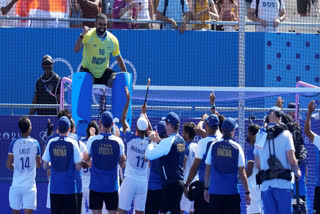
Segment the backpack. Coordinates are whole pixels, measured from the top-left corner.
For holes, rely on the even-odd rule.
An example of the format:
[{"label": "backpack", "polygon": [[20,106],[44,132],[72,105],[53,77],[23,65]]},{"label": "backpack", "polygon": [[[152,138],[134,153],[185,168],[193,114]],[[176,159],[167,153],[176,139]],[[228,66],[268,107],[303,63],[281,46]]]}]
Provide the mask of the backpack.
[{"label": "backpack", "polygon": [[[163,13],[163,16],[165,16],[167,7],[168,5],[168,1],[170,0],[165,0],[165,5]],[[182,7],[182,11],[184,15],[184,0],[180,0],[180,3]]]},{"label": "backpack", "polygon": [[[258,16],[259,4],[260,0],[256,0],[256,7],[255,14],[257,18]],[[281,0],[278,0],[279,4],[279,8],[281,8]],[[251,1],[252,3],[252,0]]]},{"label": "backpack", "polygon": [[295,150],[295,155],[298,161],[299,165],[307,160],[307,151],[304,144],[304,140],[302,136],[302,134],[301,127],[295,122],[291,116],[287,114],[283,114],[282,119],[282,120],[287,127],[291,134],[293,139]]}]

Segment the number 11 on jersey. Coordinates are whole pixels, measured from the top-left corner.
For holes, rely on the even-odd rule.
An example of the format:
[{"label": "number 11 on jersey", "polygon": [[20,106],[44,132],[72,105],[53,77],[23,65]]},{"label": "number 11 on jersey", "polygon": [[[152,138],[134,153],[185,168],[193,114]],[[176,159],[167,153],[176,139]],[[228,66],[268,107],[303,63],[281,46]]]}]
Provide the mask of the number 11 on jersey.
[{"label": "number 11 on jersey", "polygon": [[141,159],[141,168],[145,167],[144,166],[144,157],[138,156],[136,156],[137,162],[137,166],[139,169],[140,161]]}]

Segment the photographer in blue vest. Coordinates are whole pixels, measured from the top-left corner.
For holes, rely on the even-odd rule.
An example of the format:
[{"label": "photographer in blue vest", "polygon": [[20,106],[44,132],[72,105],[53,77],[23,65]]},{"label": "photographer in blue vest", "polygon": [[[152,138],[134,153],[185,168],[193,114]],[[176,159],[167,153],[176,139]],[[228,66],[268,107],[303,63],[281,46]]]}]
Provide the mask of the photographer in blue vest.
[{"label": "photographer in blue vest", "polygon": [[240,196],[238,186],[238,173],[245,191],[245,202],[249,205],[251,200],[245,168],[245,162],[244,153],[240,145],[233,140],[235,132],[235,128],[237,128],[237,124],[235,120],[231,118],[226,118],[222,124],[223,138],[212,143],[209,149],[206,160],[205,183],[204,199],[215,209],[212,209],[211,214],[219,214],[223,213],[228,214],[240,214],[241,211],[240,206]]}]

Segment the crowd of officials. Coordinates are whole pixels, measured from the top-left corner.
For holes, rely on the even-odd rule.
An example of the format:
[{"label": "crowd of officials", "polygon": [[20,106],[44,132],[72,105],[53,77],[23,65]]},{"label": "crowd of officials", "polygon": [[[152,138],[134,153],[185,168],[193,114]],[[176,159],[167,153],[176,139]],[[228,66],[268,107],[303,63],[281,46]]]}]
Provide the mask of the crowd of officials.
[{"label": "crowd of officials", "polygon": [[[10,206],[14,213],[20,213],[21,208],[28,214],[37,208],[36,197],[37,192],[35,183],[36,167],[47,170],[49,179],[47,207],[51,208],[51,213],[101,213],[106,210],[110,213],[126,213],[131,210],[132,204],[136,214],[148,213],[146,214],[167,213],[177,214],[183,211],[196,214],[223,213],[241,213],[240,201],[244,200],[247,205],[247,213],[258,213],[275,214],[292,213],[292,189],[294,181],[300,179],[302,174],[296,156],[296,147],[292,134],[283,123],[283,116],[290,117],[281,110],[283,100],[279,98],[276,106],[271,108],[267,113],[264,124],[260,127],[254,123],[250,125],[247,132],[247,141],[251,145],[246,158],[240,144],[234,140],[237,123],[235,119],[225,117],[216,111],[214,92],[210,96],[211,114],[203,115],[197,125],[192,122],[181,124],[179,116],[172,111],[162,120],[158,122],[154,130],[148,118],[146,105],[141,106],[141,113],[133,129],[127,124],[126,119],[131,97],[130,92],[125,88],[127,101],[121,117],[121,133],[113,121],[113,115],[107,111],[102,114],[99,122],[93,121],[88,124],[87,136],[80,137],[75,134],[75,126],[71,113],[67,110],[58,111],[58,122],[42,153],[38,142],[30,136],[32,125],[27,116],[21,117],[18,123],[22,137],[13,141],[9,147],[7,167],[14,171],[13,180],[9,193]],[[308,112],[304,128],[305,134],[316,147],[320,149],[320,137],[311,130],[310,118],[317,105],[312,100],[308,107]],[[244,198],[240,199],[239,188],[240,180],[245,191]],[[203,139],[197,142],[193,139],[198,135]]]}]

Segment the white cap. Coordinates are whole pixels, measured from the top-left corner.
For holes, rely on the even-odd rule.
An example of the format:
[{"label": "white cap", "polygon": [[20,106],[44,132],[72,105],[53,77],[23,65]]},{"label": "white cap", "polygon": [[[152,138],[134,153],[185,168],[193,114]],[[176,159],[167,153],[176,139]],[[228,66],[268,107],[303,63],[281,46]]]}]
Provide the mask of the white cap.
[{"label": "white cap", "polygon": [[145,117],[144,116],[140,116],[138,120],[137,121],[137,128],[141,131],[146,131],[148,127],[148,123]]}]

